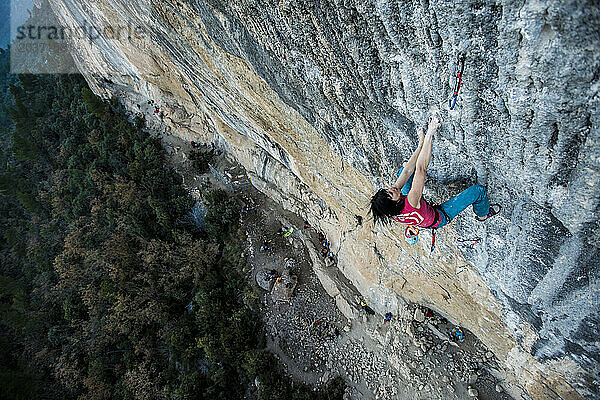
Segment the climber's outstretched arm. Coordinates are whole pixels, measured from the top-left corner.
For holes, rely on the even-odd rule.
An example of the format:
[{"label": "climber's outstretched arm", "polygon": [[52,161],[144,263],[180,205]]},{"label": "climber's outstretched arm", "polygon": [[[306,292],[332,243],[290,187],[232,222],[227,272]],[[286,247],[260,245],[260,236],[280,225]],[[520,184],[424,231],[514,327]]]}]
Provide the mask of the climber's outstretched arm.
[{"label": "climber's outstretched arm", "polygon": [[423,145],[416,162],[415,171],[412,186],[407,198],[411,206],[418,209],[420,208],[420,202],[424,187],[426,175],[426,171],[430,161],[432,152],[432,143],[433,135],[437,130],[441,122],[439,115],[433,115],[429,121],[428,130],[423,141]]},{"label": "climber's outstretched arm", "polygon": [[404,164],[403,169],[396,182],[391,186],[399,190],[403,189],[402,188],[415,171],[415,167],[424,142],[424,136],[423,129],[419,127],[418,133],[419,143],[417,148],[408,161]]},{"label": "climber's outstretched arm", "polygon": [[424,187],[425,180],[426,176],[426,170],[421,165],[417,165],[413,180],[413,182],[407,198],[408,201],[413,208],[420,209],[420,202]]}]

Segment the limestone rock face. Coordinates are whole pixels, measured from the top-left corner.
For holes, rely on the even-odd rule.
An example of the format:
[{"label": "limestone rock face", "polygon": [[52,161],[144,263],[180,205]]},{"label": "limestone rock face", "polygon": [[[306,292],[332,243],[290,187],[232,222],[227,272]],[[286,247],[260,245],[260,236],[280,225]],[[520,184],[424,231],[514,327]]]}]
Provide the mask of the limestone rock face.
[{"label": "limestone rock face", "polygon": [[[296,0],[159,0],[50,0],[61,23],[73,28],[86,24],[112,28],[92,39],[72,39],[76,61],[97,95],[118,97],[134,112],[145,112],[150,100],[161,112],[146,112],[150,126],[192,140],[211,142],[232,154],[248,171],[256,187],[305,218],[327,236],[343,273],[378,312],[396,311],[399,296],[427,305],[475,333],[504,364],[508,380],[519,384],[534,398],[574,398],[598,395],[600,301],[599,258],[600,112],[600,12],[597,1],[519,0],[478,1]],[[475,180],[486,186],[492,202],[503,204],[502,214],[484,223],[475,222],[470,208],[439,232],[435,250],[430,253],[430,232],[424,232],[419,243],[411,246],[402,239],[402,226],[374,227],[366,212],[373,190],[393,181],[395,173],[417,145],[416,130],[436,108],[445,119],[435,139],[425,197],[441,203]],[[455,109],[449,109],[458,54],[465,54],[463,82]],[[456,249],[456,239],[481,239],[472,249]],[[119,26],[135,28],[128,38],[115,37]]]}]

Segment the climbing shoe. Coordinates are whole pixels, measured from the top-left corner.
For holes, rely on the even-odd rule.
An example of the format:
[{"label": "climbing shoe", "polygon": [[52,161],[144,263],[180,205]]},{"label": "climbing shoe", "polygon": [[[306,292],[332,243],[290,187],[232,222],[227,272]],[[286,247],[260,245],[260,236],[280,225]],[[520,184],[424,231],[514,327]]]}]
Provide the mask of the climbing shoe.
[{"label": "climbing shoe", "polygon": [[476,220],[480,221],[484,221],[494,216],[500,212],[501,210],[501,206],[497,204],[491,204],[490,207],[489,211],[487,215],[483,217],[475,216]]}]

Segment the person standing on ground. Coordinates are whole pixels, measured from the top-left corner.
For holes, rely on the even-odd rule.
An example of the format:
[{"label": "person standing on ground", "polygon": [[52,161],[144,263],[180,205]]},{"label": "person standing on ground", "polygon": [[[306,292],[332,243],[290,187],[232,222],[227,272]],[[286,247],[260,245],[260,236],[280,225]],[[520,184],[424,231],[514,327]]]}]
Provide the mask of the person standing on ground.
[{"label": "person standing on ground", "polygon": [[485,187],[478,185],[473,185],[439,206],[433,206],[427,203],[422,197],[427,169],[431,159],[432,151],[432,140],[441,123],[440,115],[436,113],[429,118],[427,133],[425,135],[422,128],[418,130],[419,144],[417,148],[401,170],[395,183],[389,187],[378,190],[372,198],[370,209],[375,223],[385,224],[395,220],[406,225],[415,226],[423,228],[438,228],[447,224],[470,205],[473,205],[473,210],[478,221],[483,221],[497,214],[501,210],[499,205],[490,206]]}]

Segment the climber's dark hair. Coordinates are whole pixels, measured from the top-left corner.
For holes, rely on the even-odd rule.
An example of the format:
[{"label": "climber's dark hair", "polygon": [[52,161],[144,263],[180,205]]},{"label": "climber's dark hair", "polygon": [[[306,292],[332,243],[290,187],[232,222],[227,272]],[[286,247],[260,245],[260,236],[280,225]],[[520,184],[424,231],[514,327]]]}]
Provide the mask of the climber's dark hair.
[{"label": "climber's dark hair", "polygon": [[391,199],[389,192],[384,187],[375,193],[371,200],[370,212],[373,216],[374,223],[386,224],[390,222],[392,216],[399,215],[402,211],[405,203],[402,201],[397,202]]}]

